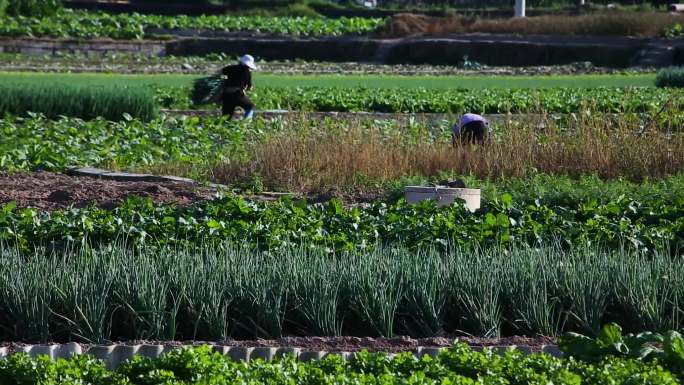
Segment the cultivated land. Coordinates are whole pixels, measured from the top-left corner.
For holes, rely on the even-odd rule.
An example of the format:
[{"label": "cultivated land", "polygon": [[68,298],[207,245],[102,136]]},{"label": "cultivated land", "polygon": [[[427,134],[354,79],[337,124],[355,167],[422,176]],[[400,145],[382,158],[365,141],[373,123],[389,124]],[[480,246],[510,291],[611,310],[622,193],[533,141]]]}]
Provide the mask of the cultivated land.
[{"label": "cultivated land", "polygon": [[[258,72],[253,75],[255,85],[274,87],[352,87],[389,88],[411,88],[420,87],[431,89],[470,88],[474,89],[491,88],[513,88],[592,87],[654,87],[655,74],[605,75],[527,76],[411,76],[373,75],[281,75],[263,74]],[[0,73],[0,82],[41,83],[66,83],[78,85],[139,85],[144,84],[162,86],[190,86],[196,75],[161,74],[149,75],[89,74],[65,74],[24,72],[26,73]]]},{"label": "cultivated land", "polygon": [[[115,351],[151,350],[136,345],[143,340],[170,347],[183,340],[215,342],[217,346],[178,349],[153,360],[139,358],[115,368],[84,356],[57,362],[15,354],[0,362],[0,379],[41,379],[44,383],[167,384],[244,382],[278,384],[591,384],[679,384],[684,375],[684,268],[680,262],[684,248],[684,98],[681,89],[655,87],[655,73],[598,74],[564,69],[549,76],[493,76],[429,70],[425,76],[406,76],[425,69],[408,66],[394,75],[387,67],[367,66],[367,73],[309,75],[304,63],[295,74],[256,72],[254,97],[258,109],[283,108],[292,112],[284,115],[260,115],[247,122],[177,110],[191,107],[188,95],[192,81],[203,73],[142,75],[0,72],[0,112],[0,341],[0,355],[29,349],[20,343],[79,342],[83,350],[116,341],[127,343]],[[306,18],[184,18],[63,12],[52,18],[1,19],[0,34],[134,38],[177,27],[309,35],[366,34],[376,30],[395,36],[417,30],[435,34],[460,28],[531,32],[555,30],[564,34],[647,35],[677,34],[678,17],[659,13],[579,16],[574,24],[552,17],[519,21],[468,21],[464,19],[396,18],[392,21]],[[433,186],[455,177],[482,191],[481,208],[471,213],[460,202],[441,208],[430,202],[409,205],[402,197],[405,185]],[[450,127],[463,111],[509,115],[493,122],[485,145],[450,145]],[[304,364],[291,356],[264,363],[271,349],[252,350],[250,362],[233,363],[226,356],[229,347],[299,346],[305,350],[354,351],[356,355],[301,354],[322,359]],[[108,179],[64,175],[73,167],[98,167],[110,170],[190,177],[196,180],[123,180],[131,175],[110,174]],[[483,346],[518,344],[527,352],[539,352],[545,344],[557,345],[566,357],[516,352],[473,351],[453,340]],[[410,354],[417,346],[449,347],[435,355]],[[360,114],[354,111],[405,113],[401,118]],[[419,119],[419,114],[436,112],[446,119]],[[348,111],[340,115],[321,115],[319,111]],[[406,352],[392,357],[381,351]],[[42,349],[57,354],[63,347]]]},{"label": "cultivated land", "polygon": [[[363,63],[355,62],[309,62],[296,60],[286,61],[269,61],[259,60],[260,74],[307,75],[335,74],[340,75],[429,75],[442,76],[475,75],[555,75],[608,74],[642,74],[654,73],[654,67],[619,69],[607,67],[598,67],[586,62],[582,62],[565,65],[524,67],[506,66],[487,66],[471,62],[463,62],[450,65],[424,65]],[[0,53],[0,71],[39,72],[98,72],[124,74],[150,74],[161,73],[201,75],[211,73],[227,63],[234,62],[237,58],[223,54],[215,54],[204,56],[148,56],[140,54],[120,53],[108,53],[103,55],[63,54],[58,52],[54,55],[31,55],[11,53]]]}]

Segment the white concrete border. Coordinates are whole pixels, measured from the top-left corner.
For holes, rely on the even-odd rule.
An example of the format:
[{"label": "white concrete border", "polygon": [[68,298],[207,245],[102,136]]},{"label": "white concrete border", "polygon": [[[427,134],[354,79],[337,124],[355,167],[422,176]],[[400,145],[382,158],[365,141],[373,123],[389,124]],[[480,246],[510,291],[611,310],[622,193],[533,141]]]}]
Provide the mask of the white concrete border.
[{"label": "white concrete border", "polygon": [[[18,349],[13,353],[25,353],[34,358],[43,355],[48,356],[51,360],[67,359],[75,355],[87,354],[104,362],[107,368],[112,369],[135,356],[141,356],[151,358],[158,358],[169,351],[183,347],[195,347],[199,345],[187,345],[177,346],[154,344],[145,344],[129,345],[123,344],[101,345],[92,345],[84,350],[78,343],[71,342],[66,344],[36,345],[26,345]],[[259,359],[268,361],[288,355],[292,355],[303,362],[321,359],[330,354],[339,355],[346,361],[354,357],[355,352],[343,351],[339,352],[313,351],[295,347],[249,347],[229,346],[207,343],[214,351],[235,361],[247,361]],[[518,350],[525,354],[534,354],[532,347],[528,346],[504,345],[502,346],[470,346],[474,350],[479,350],[489,349],[499,354],[503,354],[510,350]],[[418,357],[428,355],[435,358],[445,347],[426,347],[420,346],[409,351]],[[542,345],[537,351],[556,357],[561,357],[562,353],[556,345]],[[0,352],[0,359],[7,358],[11,354],[8,347],[1,347]]]}]

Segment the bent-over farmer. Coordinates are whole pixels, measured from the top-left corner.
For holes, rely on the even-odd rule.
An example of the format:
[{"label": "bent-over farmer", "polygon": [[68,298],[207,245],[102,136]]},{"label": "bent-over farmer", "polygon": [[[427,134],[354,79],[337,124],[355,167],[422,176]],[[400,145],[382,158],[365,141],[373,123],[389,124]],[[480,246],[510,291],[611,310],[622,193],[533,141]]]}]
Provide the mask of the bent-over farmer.
[{"label": "bent-over farmer", "polygon": [[487,136],[488,130],[488,121],[481,115],[471,113],[467,113],[462,115],[458,123],[452,127],[452,145],[455,146],[458,144],[482,144]]},{"label": "bent-over farmer", "polygon": [[225,78],[222,94],[222,115],[228,115],[231,119],[236,107],[241,107],[244,111],[244,119],[249,119],[253,116],[255,105],[249,98],[246,93],[252,89],[251,70],[258,70],[252,55],[244,55],[239,60],[238,64],[228,66],[222,69],[222,74]]}]

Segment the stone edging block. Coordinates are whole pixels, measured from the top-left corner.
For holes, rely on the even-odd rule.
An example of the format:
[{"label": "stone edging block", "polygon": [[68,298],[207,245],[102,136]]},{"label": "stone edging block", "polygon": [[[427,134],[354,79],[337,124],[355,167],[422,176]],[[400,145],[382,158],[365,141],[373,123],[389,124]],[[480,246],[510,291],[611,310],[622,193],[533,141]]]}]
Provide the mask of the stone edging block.
[{"label": "stone edging block", "polygon": [[[109,179],[119,181],[159,182],[177,182],[191,184],[199,184],[199,182],[189,178],[174,176],[160,176],[148,174],[143,174],[123,172],[115,172],[97,168],[85,167],[69,167],[66,172],[66,175],[98,178]],[[216,188],[227,188],[227,186],[219,184],[212,184],[209,186]]]},{"label": "stone edging block", "polygon": [[228,355],[232,360],[237,361],[249,361],[252,351],[255,348],[241,347],[231,347],[229,350]]},{"label": "stone edging block", "polygon": [[250,362],[257,359],[261,359],[265,361],[269,361],[273,359],[278,348],[272,347],[257,347],[252,350],[250,357]]},{"label": "stone edging block", "polygon": [[[51,360],[67,359],[75,355],[87,354],[104,362],[107,369],[113,369],[136,356],[146,357],[152,359],[157,358],[178,347],[169,345],[149,344],[126,345],[122,344],[108,345],[93,345],[85,352],[78,343],[71,342],[66,344],[36,345],[28,345],[18,348],[16,352],[23,352],[34,358],[40,355],[48,356]],[[330,354],[341,356],[345,360],[350,360],[355,356],[356,352],[343,352],[310,351],[295,347],[248,347],[217,345],[210,344],[212,350],[235,361],[244,361],[259,360],[268,361],[286,356],[293,356],[300,361],[305,362],[321,359]],[[495,354],[503,354],[511,350],[517,350],[525,354],[530,354],[534,353],[530,346],[505,345],[484,347],[480,346],[471,346],[471,350],[478,351],[489,349]],[[433,358],[437,357],[439,353],[448,348],[442,347],[418,347],[410,351],[419,358],[427,355]],[[557,345],[542,345],[540,351],[555,357],[561,357],[562,353]],[[4,359],[10,354],[9,347],[0,347],[0,359]],[[389,353],[389,357],[394,357],[397,353]],[[191,347],[197,345],[184,345],[184,347]]]}]

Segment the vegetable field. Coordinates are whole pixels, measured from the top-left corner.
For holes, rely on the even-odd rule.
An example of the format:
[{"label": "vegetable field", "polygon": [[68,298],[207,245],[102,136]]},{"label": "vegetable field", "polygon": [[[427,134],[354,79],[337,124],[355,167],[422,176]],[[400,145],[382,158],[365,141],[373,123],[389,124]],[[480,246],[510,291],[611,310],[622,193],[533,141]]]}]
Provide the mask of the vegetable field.
[{"label": "vegetable field", "polygon": [[131,87],[109,86],[104,87],[61,84],[56,85],[32,83],[28,84],[14,83],[2,83],[0,87],[0,93],[4,94],[0,102],[0,115],[10,114],[19,115],[24,115],[28,113],[40,113],[51,118],[57,118],[61,116],[74,116],[88,119],[103,118],[113,120],[120,120],[125,116],[148,121],[158,114],[158,107],[151,91],[142,87]]},{"label": "vegetable field", "polygon": [[[202,71],[187,75],[153,75],[0,73],[0,157],[0,340],[30,343],[69,342],[103,344],[115,341],[220,341],[286,337],[423,338],[443,341],[466,335],[496,344],[499,338],[533,338],[561,346],[566,357],[475,352],[458,343],[436,357],[359,353],[348,362],[332,356],[311,364],[294,359],[233,363],[202,348],[175,350],[156,360],[136,359],[110,371],[86,356],[58,362],[16,354],[0,362],[0,376],[16,382],[126,384],[245,383],[330,384],[676,384],[682,382],[684,313],[684,89],[655,86],[655,74],[507,77],[259,74],[250,96],[258,106],[253,120],[232,120],[192,109],[218,109],[189,103],[189,85]],[[53,19],[1,18],[0,35],[143,38],[158,30],[193,28],[214,31],[245,31],[306,36],[364,34],[375,29],[382,20],[213,16],[175,18],[62,11]],[[454,177],[482,193],[481,207],[471,213],[460,200],[443,208],[430,201],[410,204],[403,198],[405,185],[441,186]],[[452,144],[452,126],[463,112],[484,113],[490,120],[486,140],[478,144]],[[112,172],[99,178],[70,176],[73,167],[149,174],[143,180]],[[290,110],[285,114],[260,112],[269,109]]]},{"label": "vegetable field", "polygon": [[[684,167],[684,137],[677,131],[668,136],[667,131],[676,130],[677,114],[662,114],[663,126],[652,120],[645,122],[639,115],[624,115],[615,117],[586,113],[564,120],[546,119],[547,129],[541,133],[533,128],[512,124],[493,127],[492,143],[484,149],[452,148],[449,142],[451,121],[445,121],[434,124],[418,121],[403,123],[389,119],[312,120],[305,114],[279,119],[257,119],[250,125],[227,121],[223,118],[173,117],[163,116],[146,123],[133,119],[112,122],[101,119],[87,121],[73,118],[50,120],[40,116],[0,119],[0,127],[4,134],[0,139],[0,169],[9,171],[64,170],[69,166],[83,166],[177,174],[233,185],[262,181],[262,188],[303,192],[322,192],[331,188],[347,190],[351,187],[368,187],[410,177],[436,178],[442,174],[473,175],[482,179],[502,177],[527,177],[539,173],[578,177],[589,174],[597,174],[604,178],[624,177],[636,181],[678,174]],[[640,135],[646,129],[650,135]]]},{"label": "vegetable field", "polygon": [[[446,112],[461,113],[468,111],[480,113],[525,113],[529,112],[570,113],[585,110],[604,112],[657,112],[666,105],[678,110],[684,101],[684,93],[678,90],[649,88],[596,88],[590,89],[572,88],[526,89],[489,88],[482,89],[460,88],[439,91],[423,88],[413,88],[397,90],[390,88],[340,88],[304,87],[286,88],[264,87],[253,92],[255,101],[267,109],[276,108],[316,111],[362,111],[420,113]],[[183,96],[184,90],[180,91],[169,106],[174,106],[176,100],[180,101],[180,107],[185,107]],[[159,93],[166,96],[162,89]]]},{"label": "vegetable field", "polygon": [[[311,111],[366,111],[396,113],[461,113],[465,111],[484,113],[526,113],[530,112],[571,113],[586,110],[602,112],[647,112],[655,114],[662,109],[681,110],[684,99],[683,90],[665,88],[654,88],[654,75],[557,76],[541,77],[483,77],[471,76],[449,77],[423,76],[415,77],[395,76],[295,76],[256,74],[255,79],[256,89],[251,95],[259,109],[287,109]],[[7,85],[49,85],[56,89],[78,85],[89,86],[120,87],[126,85],[133,87],[144,85],[153,88],[160,107],[187,109],[192,107],[189,97],[189,88],[194,76],[164,74],[158,75],[58,74],[2,73],[0,78]]]},{"label": "vegetable field", "polygon": [[[99,343],[114,340],[224,340],[228,338],[276,338],[286,335],[339,336],[378,336],[409,335],[415,337],[429,337],[458,331],[478,336],[529,335],[557,336],[568,329],[599,336],[604,321],[618,321],[628,330],[679,330],[682,326],[684,270],[679,262],[660,251],[648,256],[621,249],[611,251],[602,246],[579,247],[569,252],[550,244],[537,247],[487,248],[422,249],[384,248],[366,252],[330,255],[298,247],[260,252],[244,246],[208,243],[192,248],[131,249],[122,244],[93,249],[72,245],[61,251],[36,250],[26,257],[13,248],[0,248],[2,287],[0,323],[4,339],[28,341],[77,341]],[[24,305],[40,297],[32,307]]]},{"label": "vegetable field", "polygon": [[[430,90],[446,90],[456,88],[486,89],[493,88],[518,89],[525,88],[579,88],[654,87],[656,75],[652,74],[567,75],[515,76],[436,76],[432,75],[406,76],[387,74],[365,75],[330,74],[306,75],[291,75],[257,72],[252,75],[257,90],[263,86],[270,88],[291,88],[295,87],[328,88],[347,88],[364,87],[374,89],[399,88],[403,89],[424,88]],[[63,83],[83,85],[153,85],[162,87],[169,86],[175,87],[190,86],[197,75],[169,74],[142,74],[84,73],[71,74],[67,73],[0,72],[0,79],[4,83]],[[225,57],[210,63],[215,71],[235,58]],[[178,66],[187,63],[193,66],[195,59],[202,63],[202,58],[175,58]],[[165,59],[144,57],[133,60],[140,61],[163,62]],[[296,66],[303,66],[305,72],[307,63],[280,63],[281,67]],[[73,60],[86,61],[91,59],[78,57]],[[318,63],[311,63],[314,70]],[[347,63],[348,68],[354,64]],[[115,64],[116,58],[111,58]]]},{"label": "vegetable field", "polygon": [[113,210],[87,208],[40,212],[34,209],[16,209],[12,203],[2,206],[0,221],[3,231],[0,236],[4,241],[17,244],[25,250],[45,245],[63,245],[74,240],[107,244],[123,237],[137,244],[182,244],[239,240],[267,249],[279,249],[300,245],[329,252],[373,249],[380,245],[403,245],[411,248],[432,246],[444,249],[452,245],[493,245],[528,244],[533,246],[546,242],[558,242],[567,248],[598,244],[614,248],[626,247],[648,252],[664,247],[677,255],[684,244],[684,204],[681,197],[669,202],[655,198],[638,201],[622,197],[603,203],[591,199],[568,202],[561,206],[537,198],[533,204],[513,203],[511,195],[503,195],[498,199],[483,203],[483,208],[473,215],[459,205],[447,208],[437,208],[428,202],[416,206],[400,201],[393,204],[377,203],[365,208],[357,207],[345,209],[339,201],[331,201],[323,205],[308,205],[304,202],[286,200],[276,203],[255,203],[236,197],[227,197],[216,201],[184,207],[154,204],[151,200],[132,200]]},{"label": "vegetable field", "polygon": [[543,385],[551,383],[596,385],[610,383],[627,383],[634,382],[645,385],[677,385],[681,378],[677,372],[681,366],[681,356],[679,350],[666,362],[640,360],[607,356],[597,363],[555,358],[539,354],[528,356],[512,351],[500,356],[488,349],[481,352],[472,351],[465,344],[460,344],[440,354],[435,360],[428,356],[420,359],[407,352],[391,358],[387,353],[372,354],[363,351],[346,363],[339,355],[330,355],[320,361],[305,363],[298,362],[291,357],[273,362],[233,362],[228,358],[214,352],[207,346],[173,351],[158,359],[137,359],[114,371],[107,371],[101,362],[85,357],[54,363],[47,360],[33,360],[24,355],[17,355],[0,362],[0,375],[7,379],[39,378],[47,383],[64,383],[68,381],[87,383],[128,384],[156,384],[160,383],[195,384],[198,377],[206,384],[222,384],[228,381],[239,381],[247,383],[268,383],[276,385],[296,383],[319,384],[342,383],[360,383],[372,385],[405,383],[428,385],[443,382],[460,385],[472,385],[480,383],[521,383],[535,385]]},{"label": "vegetable field", "polygon": [[365,18],[348,18],[330,19],[315,17],[272,17],[250,16],[203,16],[199,17],[183,16],[168,16],[129,14],[116,15],[94,12],[64,10],[54,16],[44,17],[0,17],[0,36],[30,36],[34,37],[140,39],[153,37],[155,29],[158,35],[164,35],[166,31],[177,29],[196,29],[210,31],[268,33],[272,34],[302,36],[335,36],[349,34],[364,34],[374,30],[383,23],[383,19]]}]

